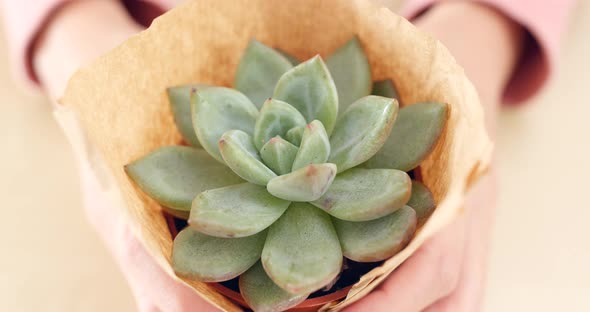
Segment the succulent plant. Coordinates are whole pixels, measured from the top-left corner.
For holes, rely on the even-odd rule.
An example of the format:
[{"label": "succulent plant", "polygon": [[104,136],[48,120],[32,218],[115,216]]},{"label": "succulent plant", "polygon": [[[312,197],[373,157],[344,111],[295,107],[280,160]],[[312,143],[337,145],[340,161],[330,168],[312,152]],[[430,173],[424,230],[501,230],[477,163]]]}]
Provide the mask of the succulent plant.
[{"label": "succulent plant", "polygon": [[172,265],[177,275],[206,282],[219,282],[239,277],[240,292],[254,311],[281,311],[296,305],[337,278],[343,265],[343,257],[360,262],[374,262],[389,258],[406,246],[417,228],[434,210],[435,202],[431,192],[422,183],[412,180],[407,172],[416,168],[434,147],[447,119],[447,106],[439,103],[421,103],[399,108],[395,87],[389,79],[372,84],[369,62],[356,36],[324,61],[319,55],[301,63],[284,52],[272,49],[252,39],[237,68],[235,89],[205,85],[188,85],[169,88],[168,93],[176,123],[188,146],[163,147],[126,166],[126,171],[142,190],[159,203],[172,215],[187,219],[189,225],[178,234],[173,243]]}]

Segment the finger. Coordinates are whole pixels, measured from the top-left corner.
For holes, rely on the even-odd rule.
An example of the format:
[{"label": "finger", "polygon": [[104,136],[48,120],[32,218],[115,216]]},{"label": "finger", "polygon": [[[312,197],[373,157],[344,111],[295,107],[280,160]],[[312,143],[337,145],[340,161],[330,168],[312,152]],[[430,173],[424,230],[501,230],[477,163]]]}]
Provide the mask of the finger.
[{"label": "finger", "polygon": [[467,236],[465,255],[460,279],[456,289],[448,296],[436,302],[425,310],[427,312],[437,312],[446,311],[461,312],[476,311],[480,310],[481,302],[484,291],[484,287],[487,270],[487,263],[490,237],[492,228],[496,198],[496,183],[494,175],[490,175],[483,178],[481,182],[477,184],[469,196],[466,203],[467,207]]},{"label": "finger", "polygon": [[154,258],[149,253],[131,230],[122,214],[123,210],[109,201],[108,191],[100,181],[87,162],[80,160],[81,184],[83,191],[83,202],[89,219],[114,257],[121,269],[137,302],[138,311],[142,312],[163,311],[172,311],[183,312],[196,311],[211,312],[220,310],[207,302],[190,287],[175,280],[160,267]]},{"label": "finger", "polygon": [[115,47],[130,36],[143,29],[131,19],[124,7],[119,1],[106,1],[94,0],[92,1],[73,1],[65,3],[52,15],[46,27],[39,35],[33,47],[32,55],[33,67],[42,85],[52,98],[60,98],[71,75],[82,65]]},{"label": "finger", "polygon": [[410,312],[420,311],[439,299],[451,293],[459,280],[463,256],[465,233],[465,217],[461,215],[452,223],[426,242],[422,247],[405,262],[378,288],[360,301],[351,306],[347,311],[352,312],[370,311],[379,312],[383,311]]}]

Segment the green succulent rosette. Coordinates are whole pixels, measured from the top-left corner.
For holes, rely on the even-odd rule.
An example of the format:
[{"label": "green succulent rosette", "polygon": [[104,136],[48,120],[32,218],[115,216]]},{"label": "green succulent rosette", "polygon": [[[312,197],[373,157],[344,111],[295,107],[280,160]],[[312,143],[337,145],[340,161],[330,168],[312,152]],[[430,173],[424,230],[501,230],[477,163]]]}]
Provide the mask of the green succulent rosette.
[{"label": "green succulent rosette", "polygon": [[172,87],[167,90],[175,121],[188,146],[167,146],[152,152],[125,167],[127,173],[141,189],[176,217],[187,219],[189,226],[182,230],[174,240],[172,263],[175,273],[181,276],[205,282],[220,282],[239,277],[241,295],[255,311],[280,311],[295,306],[339,277],[344,258],[360,262],[374,262],[388,259],[405,247],[419,225],[423,224],[436,206],[431,192],[408,174],[420,164],[435,146],[447,120],[447,105],[439,103],[418,103],[400,109],[394,84],[388,80],[373,83],[369,63],[359,40],[355,37],[324,60],[318,55],[301,63],[281,52],[252,39],[238,65],[233,89],[203,84]]},{"label": "green succulent rosette", "polygon": [[[312,305],[322,311],[341,311],[376,289],[394,270],[461,213],[467,192],[489,167],[493,146],[486,133],[484,115],[475,89],[447,49],[438,41],[416,29],[408,21],[369,0],[273,0],[188,0],[154,20],[150,27],[79,69],[71,78],[54,114],[81,160],[85,185],[91,186],[98,201],[95,218],[116,219],[145,251],[143,261],[152,261],[166,276],[166,282],[175,283],[223,311],[236,312],[248,307],[236,293],[227,293],[223,285],[240,286],[240,293],[256,311],[284,310],[304,300],[315,281],[318,285],[328,279],[336,261],[325,267],[292,265],[294,269],[308,268],[319,272],[316,281],[305,279],[310,270],[288,280],[283,267],[293,251],[312,253],[336,236],[343,264],[342,277],[330,291],[314,292],[300,307]],[[307,106],[305,98],[322,90],[308,87],[309,93],[287,93],[305,86],[283,85],[284,99],[275,95],[277,84],[284,75],[319,54],[323,57],[338,97],[336,118],[331,106]],[[354,103],[373,94],[398,112],[385,142],[378,148],[375,139],[359,139],[377,128],[372,124],[343,135],[337,133],[359,126],[341,120],[365,111]],[[283,133],[273,130],[254,131],[264,104],[270,97],[279,113],[282,101],[300,113],[305,123],[290,113],[289,122],[297,124]],[[333,168],[337,170],[331,183],[316,201],[294,201],[316,197],[322,190],[319,184],[285,190],[285,186],[304,179],[297,171],[311,165],[322,170],[310,170],[313,176],[329,173]],[[410,195],[405,204],[389,214],[388,196],[394,191],[404,193],[404,175],[411,177]],[[233,202],[248,203],[248,215],[257,214],[255,218],[241,218],[242,204],[209,215],[205,205]],[[171,217],[194,220],[174,241],[170,225]],[[207,117],[191,114],[191,104],[204,100],[219,104],[205,107]],[[406,227],[415,214],[416,230],[405,236],[389,229]],[[242,270],[242,274],[220,285],[204,282],[229,278]],[[353,282],[353,286],[331,294],[346,294],[345,298],[325,294]],[[191,217],[193,204],[198,202],[202,215]],[[368,160],[343,170],[370,154],[373,148],[378,149]],[[195,129],[206,122],[211,126],[199,134]],[[223,135],[227,140],[222,154],[218,144]],[[363,148],[346,147],[345,141],[362,144]],[[352,57],[361,46],[366,57]],[[352,272],[361,278],[356,282],[347,280]],[[384,258],[388,254],[396,254],[380,262],[360,263]],[[435,135],[440,123],[445,124],[439,138]],[[237,89],[217,93],[222,86]],[[251,145],[244,145],[244,137],[251,137]],[[383,244],[397,239],[396,247]],[[255,37],[265,44],[249,43]],[[165,295],[176,296],[169,287]],[[328,146],[329,158],[322,162]],[[293,222],[304,218],[314,222]],[[305,131],[310,138],[302,143]],[[243,199],[242,194],[258,194]],[[396,206],[407,199],[401,196]],[[164,307],[169,301],[156,303]]]}]

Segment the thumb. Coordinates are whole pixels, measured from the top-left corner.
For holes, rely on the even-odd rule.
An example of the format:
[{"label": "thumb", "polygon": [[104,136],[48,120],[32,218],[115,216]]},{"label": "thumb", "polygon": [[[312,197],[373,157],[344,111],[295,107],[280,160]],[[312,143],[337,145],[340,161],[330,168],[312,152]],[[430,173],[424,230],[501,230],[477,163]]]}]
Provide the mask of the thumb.
[{"label": "thumb", "polygon": [[88,1],[75,1],[67,2],[54,14],[36,43],[33,52],[33,66],[43,87],[52,99],[56,99],[63,94],[70,76],[81,66],[118,45],[130,36],[142,30],[142,27],[133,21],[122,4],[118,1],[92,0]]}]

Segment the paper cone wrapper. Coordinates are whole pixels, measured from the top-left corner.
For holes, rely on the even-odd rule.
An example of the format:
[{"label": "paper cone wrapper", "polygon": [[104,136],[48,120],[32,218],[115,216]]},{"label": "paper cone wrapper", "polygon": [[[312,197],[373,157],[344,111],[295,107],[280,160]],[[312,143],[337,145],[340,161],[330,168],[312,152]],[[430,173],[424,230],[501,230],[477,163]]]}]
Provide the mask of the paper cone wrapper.
[{"label": "paper cone wrapper", "polygon": [[192,83],[232,86],[238,62],[249,41],[253,38],[273,47],[278,47],[301,59],[307,59],[318,53],[325,57],[356,34],[360,39],[370,62],[373,80],[394,79],[403,103],[434,101],[448,103],[450,111],[446,128],[433,152],[421,165],[422,180],[433,192],[439,207],[405,249],[379,267],[366,274],[352,288],[344,300],[327,304],[322,310],[335,311],[353,303],[369,293],[429,238],[461,213],[465,195],[469,187],[488,167],[492,146],[485,131],[483,112],[474,88],[447,49],[439,42],[419,31],[406,20],[365,0],[198,0],[185,3],[155,20],[149,29],[131,38],[115,49],[79,70],[72,78],[60,102],[65,107],[57,116],[76,146],[82,147],[80,154],[88,160],[105,187],[104,191],[124,213],[131,228],[148,251],[168,274],[188,285],[214,305],[226,311],[240,311],[239,307],[204,283],[176,277],[170,265],[172,240],[160,206],[137,188],[124,171],[125,165],[163,146],[180,144],[181,137],[175,126],[165,90],[171,86]]}]

